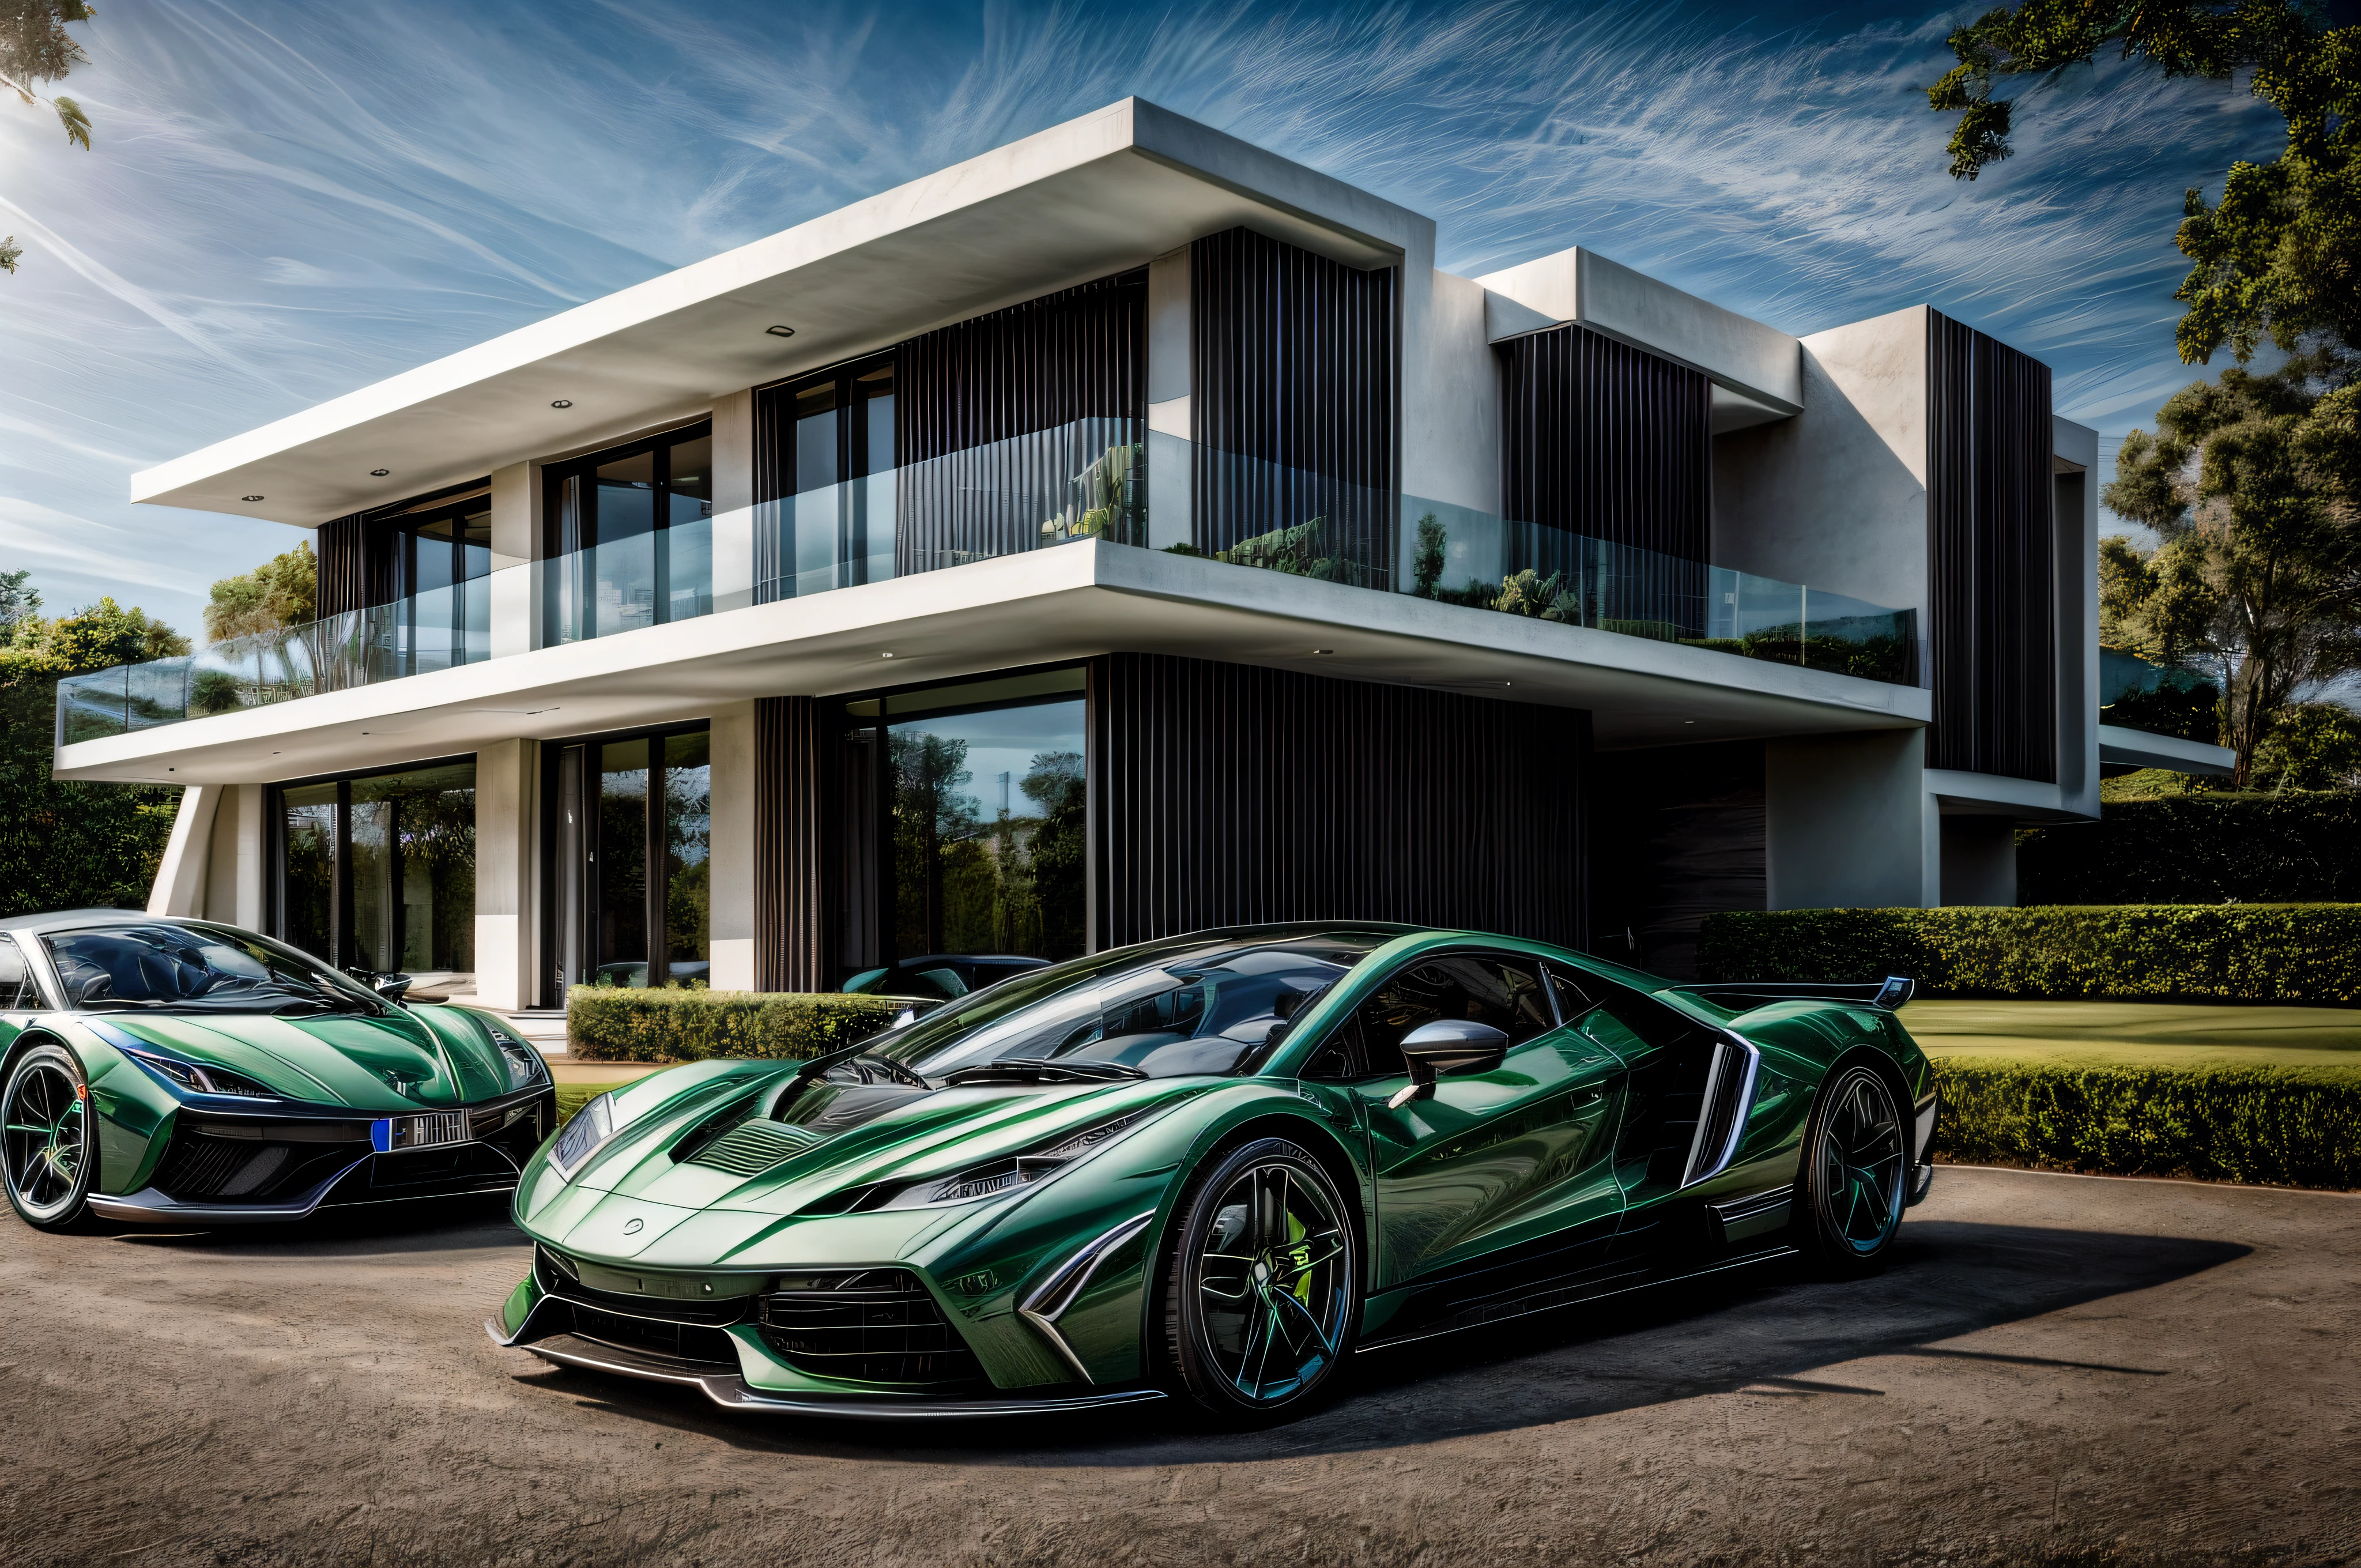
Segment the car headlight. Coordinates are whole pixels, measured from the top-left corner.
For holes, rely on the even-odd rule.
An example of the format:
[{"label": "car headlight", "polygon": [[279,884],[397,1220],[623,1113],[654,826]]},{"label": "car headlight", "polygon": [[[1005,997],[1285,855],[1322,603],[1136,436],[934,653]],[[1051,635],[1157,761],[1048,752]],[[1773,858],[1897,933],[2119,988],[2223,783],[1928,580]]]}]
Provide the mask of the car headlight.
[{"label": "car headlight", "polygon": [[497,1026],[488,1025],[488,1031],[501,1055],[508,1070],[511,1089],[522,1089],[545,1080],[548,1075],[544,1061],[538,1050],[523,1040]]},{"label": "car headlight", "polygon": [[278,1095],[267,1086],[236,1072],[217,1067],[208,1067],[157,1054],[119,1047],[127,1056],[146,1066],[179,1088],[195,1092],[244,1098],[278,1099]]},{"label": "car headlight", "polygon": [[548,1147],[548,1165],[564,1180],[569,1181],[617,1130],[612,1103],[612,1094],[610,1091],[590,1099],[563,1127]]},{"label": "car headlight", "polygon": [[904,1209],[954,1205],[996,1197],[1038,1182],[1139,1123],[1148,1113],[1142,1111],[1068,1135],[1046,1146],[942,1178],[935,1178],[891,1190],[873,1190],[870,1201],[857,1205],[861,1209]]}]

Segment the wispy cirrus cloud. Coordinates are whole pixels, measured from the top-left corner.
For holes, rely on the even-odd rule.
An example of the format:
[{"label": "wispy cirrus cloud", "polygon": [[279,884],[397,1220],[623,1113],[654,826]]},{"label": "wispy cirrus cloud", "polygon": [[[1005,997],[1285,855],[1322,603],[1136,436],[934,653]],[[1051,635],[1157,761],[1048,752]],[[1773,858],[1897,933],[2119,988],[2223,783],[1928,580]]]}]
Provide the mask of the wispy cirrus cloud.
[{"label": "wispy cirrus cloud", "polygon": [[2179,191],[2277,147],[2276,118],[2241,93],[2213,84],[2117,79],[2113,65],[2072,75],[2020,115],[2019,157],[1971,186],[1949,181],[1922,88],[1947,62],[1941,38],[1974,6],[1902,15],[1868,5],[1773,16],[1730,5],[981,5],[961,6],[720,3],[667,8],[602,0],[349,5],[170,0],[105,12],[82,31],[93,59],[71,82],[98,125],[97,152],[62,148],[51,122],[0,104],[1,219],[28,247],[25,269],[0,288],[0,552],[36,566],[55,604],[136,584],[153,610],[192,625],[205,584],[291,544],[283,528],[126,504],[125,476],[154,463],[1136,93],[1436,216],[1444,266],[1471,274],[1580,242],[1789,330],[1807,331],[1925,301],[1993,331],[2054,364],[2062,411],[2119,433],[2193,374],[2171,354]]}]

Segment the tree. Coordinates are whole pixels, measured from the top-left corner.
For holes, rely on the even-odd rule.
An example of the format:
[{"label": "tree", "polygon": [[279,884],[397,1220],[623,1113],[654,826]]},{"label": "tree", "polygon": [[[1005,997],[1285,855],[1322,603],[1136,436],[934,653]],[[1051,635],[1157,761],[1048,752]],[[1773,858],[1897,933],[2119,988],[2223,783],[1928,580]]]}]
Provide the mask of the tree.
[{"label": "tree", "polygon": [[309,543],[304,543],[243,575],[214,582],[203,619],[204,637],[209,642],[286,629],[315,619],[317,563]]},{"label": "tree", "polygon": [[52,621],[39,616],[40,596],[28,587],[28,572],[0,573],[0,910],[10,915],[82,906],[143,905],[170,833],[180,794],[178,788],[55,780],[51,776],[57,681],[61,677],[189,651],[187,640],[136,607],[126,610],[109,598]]},{"label": "tree", "polygon": [[[80,0],[0,0],[0,82],[28,106],[46,103],[60,118],[70,143],[91,148],[91,124],[77,101],[61,94],[50,99],[37,92],[37,85],[63,79],[75,65],[88,61],[82,45],[64,30],[68,24],[90,20],[93,11]],[[11,236],[0,240],[0,270],[14,272],[22,253]]]},{"label": "tree", "polygon": [[2225,344],[2243,364],[2266,339],[2292,353],[2308,344],[2361,346],[2361,290],[2356,290],[2356,241],[2361,241],[2361,27],[2325,28],[2304,0],[2028,0],[2015,8],[1990,10],[1948,40],[1960,63],[1927,90],[1931,107],[1960,116],[1949,145],[1952,176],[1972,181],[1985,167],[2010,157],[2014,101],[1993,96],[1997,85],[2014,78],[2046,82],[2116,44],[2123,59],[2174,78],[2227,79],[2247,70],[2253,93],[2280,109],[2288,126],[2288,145],[2272,164],[2235,163],[2226,174],[2222,201],[2209,206],[2200,190],[2188,190],[2176,244],[2193,264],[2175,297],[2188,307],[2176,334],[2184,363],[2206,361]]},{"label": "tree", "polygon": [[2158,412],[2158,435],[2133,431],[2118,454],[2118,477],[2103,494],[2110,509],[2157,532],[2162,545],[2145,556],[2120,537],[2103,543],[2101,560],[2103,634],[2164,663],[2208,661],[2219,668],[2225,702],[2224,742],[2236,753],[2235,787],[2250,784],[2257,753],[2301,693],[2361,667],[2361,385],[2330,386],[2333,359],[2312,355],[2263,376],[2235,367],[2178,392]]}]

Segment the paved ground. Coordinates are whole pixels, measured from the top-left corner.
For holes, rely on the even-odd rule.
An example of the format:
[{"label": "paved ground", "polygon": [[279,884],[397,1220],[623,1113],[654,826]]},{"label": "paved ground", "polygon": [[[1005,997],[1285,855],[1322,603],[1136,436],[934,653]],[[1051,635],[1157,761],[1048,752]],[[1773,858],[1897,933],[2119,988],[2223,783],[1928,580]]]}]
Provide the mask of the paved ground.
[{"label": "paved ground", "polygon": [[0,1563],[709,1563],[1800,1562],[2346,1562],[2361,1555],[2361,1370],[2355,1359],[2361,1198],[1976,1170],[1945,1170],[1878,1279],[1832,1286],[1767,1271],[1706,1295],[1645,1297],[1469,1342],[1372,1357],[1350,1396],[1302,1423],[1251,1437],[1201,1438],[1144,1421],[879,1434],[727,1418],[687,1393],[560,1372],[489,1344],[477,1325],[522,1269],[525,1252],[497,1210],[282,1236],[43,1235],[0,1219]]}]

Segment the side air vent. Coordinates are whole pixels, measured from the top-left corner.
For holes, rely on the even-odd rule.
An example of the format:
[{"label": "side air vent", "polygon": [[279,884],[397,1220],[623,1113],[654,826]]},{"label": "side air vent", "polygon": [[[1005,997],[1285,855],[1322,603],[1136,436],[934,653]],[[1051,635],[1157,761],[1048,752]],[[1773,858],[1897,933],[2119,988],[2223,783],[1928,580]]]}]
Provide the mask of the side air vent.
[{"label": "side air vent", "polygon": [[807,1129],[767,1119],[747,1120],[708,1143],[685,1163],[706,1167],[743,1178],[756,1178],[822,1141],[821,1136]]},{"label": "side air vent", "polygon": [[1726,1040],[1717,1043],[1708,1071],[1695,1136],[1690,1146],[1683,1185],[1690,1185],[1719,1173],[1734,1156],[1753,1087],[1757,1054],[1752,1047]]}]

